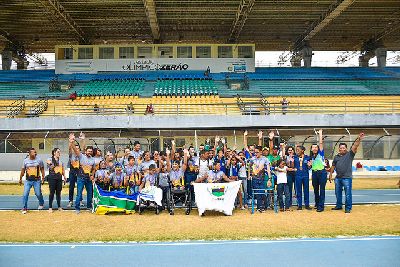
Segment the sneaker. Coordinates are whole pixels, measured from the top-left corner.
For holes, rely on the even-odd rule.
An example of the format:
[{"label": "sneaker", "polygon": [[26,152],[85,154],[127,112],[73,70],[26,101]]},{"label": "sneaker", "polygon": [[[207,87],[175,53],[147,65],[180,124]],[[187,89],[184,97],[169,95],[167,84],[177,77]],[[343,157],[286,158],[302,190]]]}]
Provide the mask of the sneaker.
[{"label": "sneaker", "polygon": [[70,201],[67,206],[67,208],[71,208],[73,206],[73,202],[71,201]]},{"label": "sneaker", "polygon": [[284,212],[284,209],[282,208],[280,208],[280,212]]},{"label": "sneaker", "polygon": [[247,209],[243,206],[239,209],[241,210],[245,210]]},{"label": "sneaker", "polygon": [[297,210],[302,210],[302,207],[298,207]]},{"label": "sneaker", "polygon": [[84,207],[85,206],[82,200],[80,203],[80,207]]},{"label": "sneaker", "polygon": [[330,210],[342,210],[342,208],[340,207],[335,207]]},{"label": "sneaker", "polygon": [[51,208],[49,208],[48,211],[49,213],[53,213],[53,209]]},{"label": "sneaker", "polygon": [[44,206],[43,205],[39,205],[38,208],[38,210],[43,210]]},{"label": "sneaker", "polygon": [[62,211],[64,210],[60,207],[59,206],[58,211]]},{"label": "sneaker", "polygon": [[75,210],[75,213],[78,214],[80,213],[80,210]]},{"label": "sneaker", "polygon": [[345,210],[345,213],[351,213],[351,210]]},{"label": "sneaker", "polygon": [[313,209],[309,206],[305,206],[305,209],[310,210],[311,210]]},{"label": "sneaker", "polygon": [[263,209],[257,209],[258,212],[263,213],[266,211]]},{"label": "sneaker", "polygon": [[27,209],[25,208],[23,209],[22,210],[22,214],[26,214],[27,213]]},{"label": "sneaker", "polygon": [[317,212],[323,212],[325,210],[321,209],[317,209]]}]

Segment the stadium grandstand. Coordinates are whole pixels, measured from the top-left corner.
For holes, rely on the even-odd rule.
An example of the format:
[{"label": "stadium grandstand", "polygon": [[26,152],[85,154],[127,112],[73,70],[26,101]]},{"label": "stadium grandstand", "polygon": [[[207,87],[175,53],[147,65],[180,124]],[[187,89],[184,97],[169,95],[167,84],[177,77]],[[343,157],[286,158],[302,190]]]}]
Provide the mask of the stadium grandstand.
[{"label": "stadium grandstand", "polygon": [[[400,109],[400,67],[386,67],[387,51],[397,51],[399,47],[400,23],[399,19],[400,6],[397,1],[198,1],[30,1],[4,1],[0,15],[0,46],[2,58],[2,70],[0,74],[0,109],[1,129],[6,137],[14,131],[23,131],[120,129],[128,132],[134,129],[185,129],[214,130],[220,127],[241,130],[246,128],[293,127],[292,137],[301,133],[295,129],[317,126],[322,127],[373,127],[377,139],[384,135],[392,141],[383,158],[398,157],[396,150]],[[311,67],[313,51],[349,51],[341,55],[337,62],[344,62],[355,56],[359,56],[359,67]],[[289,51],[280,56],[280,61],[291,63],[292,67],[255,67],[255,51]],[[41,53],[55,53],[55,69],[26,70],[30,61],[46,65]],[[10,137],[1,142],[0,151],[25,151],[6,144]],[[160,135],[155,149],[163,149],[164,137]],[[10,16],[31,18],[27,20],[6,21]],[[370,59],[377,57],[377,67],[369,66]],[[111,123],[108,119],[92,120],[93,116],[100,118],[118,117]],[[143,117],[152,106],[152,118]],[[11,70],[11,62],[15,62],[18,70]],[[218,120],[221,116],[228,119],[223,123]],[[382,128],[391,128],[389,136]],[[77,125],[73,123],[76,118],[81,122]]]},{"label": "stadium grandstand", "polygon": [[[129,265],[140,266],[254,266],[264,264],[282,266],[339,266],[394,266],[399,264],[400,158],[400,0],[13,0],[0,0],[0,210],[4,210],[0,219],[0,266],[124,266]],[[265,52],[280,53],[274,66],[258,65],[256,55]],[[336,52],[331,65],[319,64],[315,56]],[[136,215],[153,209],[157,215]],[[133,216],[99,216],[106,214],[128,214]],[[33,186],[37,198],[28,196]],[[219,217],[220,212],[238,217]],[[345,66],[351,60],[358,64]],[[129,242],[116,245],[113,241]]]}]

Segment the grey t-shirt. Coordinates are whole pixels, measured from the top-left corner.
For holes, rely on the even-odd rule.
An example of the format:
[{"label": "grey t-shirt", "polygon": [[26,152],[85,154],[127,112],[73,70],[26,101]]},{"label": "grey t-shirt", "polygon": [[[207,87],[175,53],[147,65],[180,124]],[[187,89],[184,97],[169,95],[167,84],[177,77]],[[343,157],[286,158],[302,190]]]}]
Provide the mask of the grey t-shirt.
[{"label": "grey t-shirt", "polygon": [[332,165],[335,166],[336,172],[336,178],[352,178],[352,162],[354,158],[355,154],[352,150],[351,150],[346,153],[347,154],[341,155],[339,154],[335,156]]},{"label": "grey t-shirt", "polygon": [[33,160],[28,157],[26,158],[25,158],[23,162],[23,166],[22,166],[25,170],[27,178],[28,177],[39,177],[40,175],[39,170],[44,167],[44,164],[42,160],[38,157],[37,157],[34,159]]},{"label": "grey t-shirt", "polygon": [[168,179],[168,175],[170,174],[166,173],[159,173],[159,186],[163,187],[167,187],[169,184]]}]

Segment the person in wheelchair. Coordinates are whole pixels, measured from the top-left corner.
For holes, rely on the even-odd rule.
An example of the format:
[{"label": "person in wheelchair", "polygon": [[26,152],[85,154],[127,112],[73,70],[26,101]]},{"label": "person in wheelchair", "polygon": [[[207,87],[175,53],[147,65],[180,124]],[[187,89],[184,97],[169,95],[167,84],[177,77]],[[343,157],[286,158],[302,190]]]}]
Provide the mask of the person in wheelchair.
[{"label": "person in wheelchair", "polygon": [[202,177],[197,178],[195,182],[198,183],[206,182],[209,183],[219,183],[224,181],[227,182],[232,182],[236,180],[233,180],[229,179],[223,171],[221,171],[221,165],[219,161],[217,161],[213,163],[213,170],[211,170],[206,174]]},{"label": "person in wheelchair", "polygon": [[162,193],[163,193],[161,188],[157,187],[158,183],[157,179],[159,168],[158,170],[155,164],[151,164],[148,168],[147,174],[143,178],[139,190],[140,194],[139,195],[138,211],[140,215],[143,212],[144,208],[154,207],[157,215],[158,215],[161,209],[160,208],[162,205],[162,197],[163,199]]},{"label": "person in wheelchair", "polygon": [[107,168],[106,164],[104,160],[101,160],[99,164],[99,168],[95,173],[95,178],[94,180],[97,185],[104,190],[109,190],[110,182],[110,174]]},{"label": "person in wheelchair", "polygon": [[171,181],[172,190],[184,190],[185,186],[184,181],[184,172],[186,168],[186,167],[184,164],[181,168],[179,165],[179,161],[174,161],[172,164],[172,170],[171,167],[170,162],[168,162],[169,173],[170,183]]},{"label": "person in wheelchair", "polygon": [[155,164],[151,164],[148,169],[148,170],[147,174],[145,174],[139,187],[139,192],[145,191],[152,186],[156,186],[157,174],[157,169]]},{"label": "person in wheelchair", "polygon": [[171,169],[171,161],[167,161],[167,171],[169,171],[170,192],[168,200],[168,205],[170,216],[174,214],[175,205],[178,203],[182,203],[182,205],[186,210],[186,215],[190,214],[192,207],[192,197],[190,187],[185,187],[185,180],[184,175],[186,168],[186,164],[183,163],[181,167],[179,160],[173,160]]},{"label": "person in wheelchair", "polygon": [[128,163],[125,167],[125,173],[128,178],[129,192],[131,194],[133,194],[139,192],[139,187],[141,183],[141,174],[140,174],[138,166],[135,164],[135,160],[134,156],[128,156]]},{"label": "person in wheelchair", "polygon": [[115,190],[125,192],[128,185],[128,178],[124,172],[122,170],[122,166],[120,163],[116,163],[114,168],[115,170],[110,176],[111,186],[111,190],[113,191]]}]

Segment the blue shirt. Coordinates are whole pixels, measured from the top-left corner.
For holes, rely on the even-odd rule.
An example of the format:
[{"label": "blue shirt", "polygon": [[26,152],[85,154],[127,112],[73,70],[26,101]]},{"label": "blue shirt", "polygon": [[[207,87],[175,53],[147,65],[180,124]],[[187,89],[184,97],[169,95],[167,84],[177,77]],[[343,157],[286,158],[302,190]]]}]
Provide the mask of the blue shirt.
[{"label": "blue shirt", "polygon": [[296,174],[297,175],[305,176],[306,174],[308,177],[309,169],[307,164],[310,159],[311,158],[307,155],[303,155],[303,159],[301,160],[296,154],[294,157],[294,167],[297,169]]},{"label": "blue shirt", "polygon": [[221,157],[223,158],[218,158],[218,157],[217,155],[214,159],[214,162],[219,162],[221,167],[220,170],[225,173],[226,171],[226,161],[224,156]]}]

